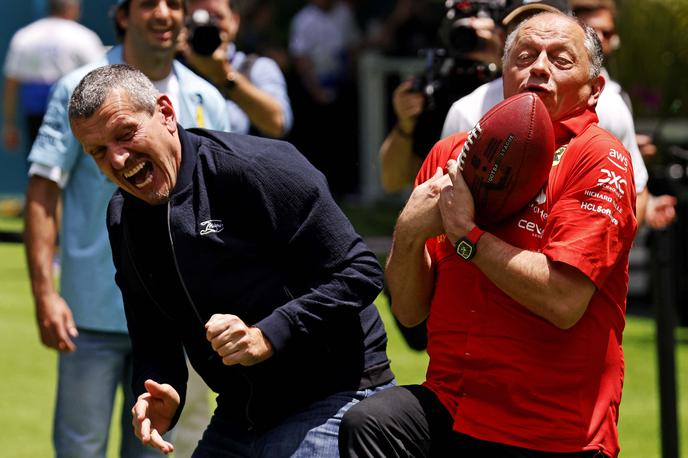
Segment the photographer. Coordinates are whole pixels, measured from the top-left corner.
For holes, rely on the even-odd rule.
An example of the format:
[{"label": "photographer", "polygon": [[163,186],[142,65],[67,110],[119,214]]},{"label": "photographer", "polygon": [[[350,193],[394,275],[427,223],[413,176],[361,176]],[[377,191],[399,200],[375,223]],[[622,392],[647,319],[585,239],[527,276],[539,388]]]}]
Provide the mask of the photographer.
[{"label": "photographer", "polygon": [[180,40],[179,48],[187,64],[198,73],[220,89],[227,101],[230,120],[231,132],[248,133],[253,127],[260,135],[278,138],[285,136],[292,127],[292,113],[284,76],[276,63],[271,59],[254,55],[247,55],[236,49],[235,41],[240,23],[240,14],[235,1],[229,0],[188,0],[190,21],[187,26],[187,38]]},{"label": "photographer", "polygon": [[387,192],[397,192],[412,182],[425,156],[435,142],[439,139],[443,122],[451,103],[497,75],[501,38],[495,19],[501,16],[504,2],[498,0],[447,3],[444,21],[440,30],[440,37],[445,49],[431,50],[426,57],[428,61],[426,74],[401,83],[395,90],[393,96],[393,106],[398,122],[382,144],[380,151],[382,187]]}]

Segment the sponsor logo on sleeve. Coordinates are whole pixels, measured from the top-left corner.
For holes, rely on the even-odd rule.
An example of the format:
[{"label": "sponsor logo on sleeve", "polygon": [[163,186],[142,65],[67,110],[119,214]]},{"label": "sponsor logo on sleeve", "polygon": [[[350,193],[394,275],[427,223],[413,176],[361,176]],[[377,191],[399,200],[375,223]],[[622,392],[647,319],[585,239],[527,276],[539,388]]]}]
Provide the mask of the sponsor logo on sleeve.
[{"label": "sponsor logo on sleeve", "polygon": [[619,196],[623,196],[625,193],[625,188],[627,181],[623,177],[612,170],[609,170],[603,167],[601,170],[603,176],[597,180],[597,186],[602,186],[612,190]]},{"label": "sponsor logo on sleeve", "polygon": [[612,214],[612,210],[599,204],[593,202],[583,201],[580,206],[580,208],[594,213],[599,213],[608,216],[613,225],[618,225],[618,220]]},{"label": "sponsor logo on sleeve", "polygon": [[628,172],[628,157],[622,153],[612,148],[611,147],[608,156],[610,162],[615,166],[624,172]]}]

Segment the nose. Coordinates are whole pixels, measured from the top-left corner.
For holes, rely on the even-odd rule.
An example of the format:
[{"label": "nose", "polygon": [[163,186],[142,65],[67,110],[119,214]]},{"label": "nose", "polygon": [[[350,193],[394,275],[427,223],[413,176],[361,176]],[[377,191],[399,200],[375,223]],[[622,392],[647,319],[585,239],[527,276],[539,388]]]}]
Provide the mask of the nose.
[{"label": "nose", "polygon": [[115,146],[108,149],[108,156],[111,167],[115,170],[120,170],[124,168],[128,159],[131,155],[127,149],[119,146]]},{"label": "nose", "polygon": [[543,50],[532,64],[530,68],[530,74],[538,76],[549,76],[550,73],[548,55],[547,57],[546,51]]},{"label": "nose", "polygon": [[158,1],[157,6],[154,11],[154,14],[156,18],[165,18],[169,16],[170,10],[167,4],[167,0],[162,0]]}]

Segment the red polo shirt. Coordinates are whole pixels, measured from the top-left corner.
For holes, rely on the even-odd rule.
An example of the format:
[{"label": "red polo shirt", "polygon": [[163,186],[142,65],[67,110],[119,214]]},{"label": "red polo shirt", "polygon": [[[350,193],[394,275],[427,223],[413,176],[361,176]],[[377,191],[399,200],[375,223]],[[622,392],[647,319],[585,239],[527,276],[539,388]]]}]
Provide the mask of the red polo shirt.
[{"label": "red polo shirt", "polygon": [[[453,414],[455,430],[480,439],[549,452],[570,452],[597,449],[612,457],[619,454],[617,424],[624,370],[622,342],[628,281],[628,254],[636,231],[634,183],[630,155],[616,138],[596,125],[597,117],[594,111],[587,111],[555,123],[557,151],[545,190],[526,209],[490,232],[512,245],[543,253],[550,259],[571,265],[589,277],[597,287],[583,316],[577,324],[568,330],[562,330],[530,312],[491,283],[474,265],[459,258],[444,235],[427,241],[435,276],[435,285],[428,324],[430,362],[425,383]],[[428,156],[416,180],[417,184],[429,179],[437,168],[458,155],[467,134],[458,134],[438,142]]]}]

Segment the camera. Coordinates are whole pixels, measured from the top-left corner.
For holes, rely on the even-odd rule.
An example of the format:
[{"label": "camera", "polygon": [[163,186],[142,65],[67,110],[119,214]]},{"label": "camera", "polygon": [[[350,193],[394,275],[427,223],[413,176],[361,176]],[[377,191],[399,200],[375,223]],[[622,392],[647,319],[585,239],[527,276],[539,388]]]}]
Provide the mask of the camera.
[{"label": "camera", "polygon": [[492,18],[495,23],[499,23],[505,7],[505,0],[447,0],[445,3],[446,12],[445,17],[440,30],[440,36],[449,53],[454,55],[458,55],[481,49],[481,42],[478,37],[475,30],[470,24],[470,17],[479,17]]},{"label": "camera", "polygon": [[197,54],[204,56],[209,56],[213,54],[216,49],[220,46],[222,42],[219,28],[215,19],[211,17],[208,11],[201,9],[194,12],[187,21],[188,38],[188,42],[192,50]]}]

